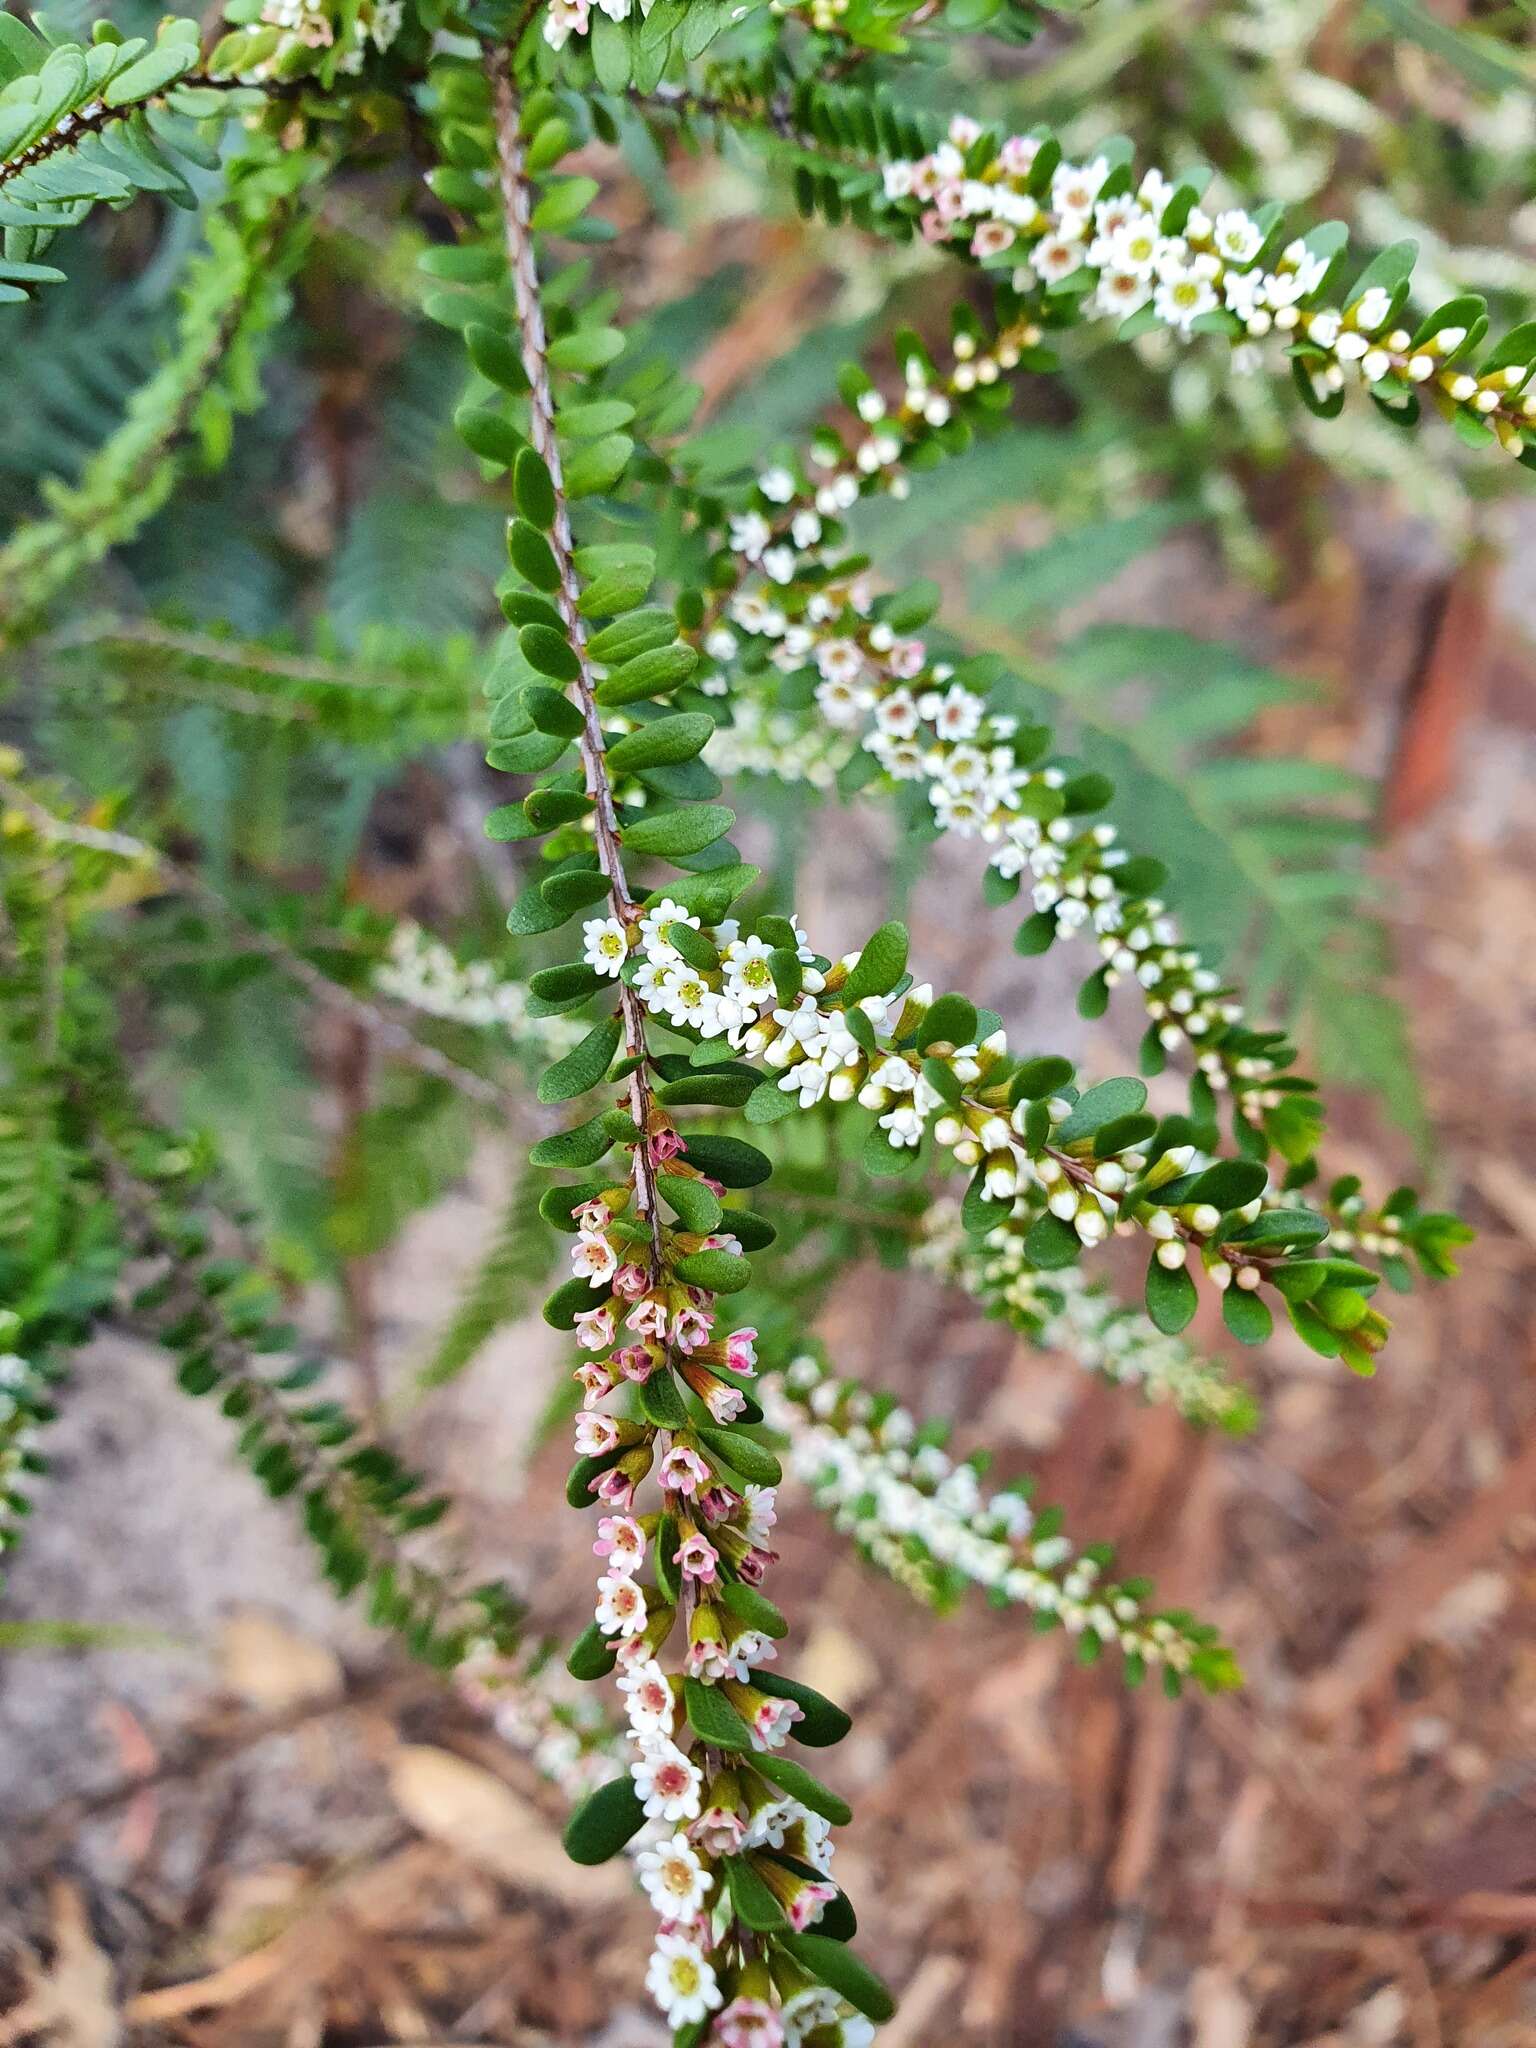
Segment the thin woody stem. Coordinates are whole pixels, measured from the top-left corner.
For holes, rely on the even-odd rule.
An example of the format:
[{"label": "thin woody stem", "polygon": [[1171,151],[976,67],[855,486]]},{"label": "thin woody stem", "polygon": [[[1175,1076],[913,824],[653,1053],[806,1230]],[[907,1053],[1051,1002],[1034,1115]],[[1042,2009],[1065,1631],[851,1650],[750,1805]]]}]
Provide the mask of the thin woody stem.
[{"label": "thin woody stem", "polygon": [[[588,794],[594,805],[594,838],[600,871],[607,878],[612,915],[628,927],[639,917],[624,872],[614,794],[608,773],[584,622],[578,608],[579,584],[550,383],[545,326],[531,228],[532,204],[510,57],[503,51],[490,58],[499,178],[503,202],[507,256],[513,282],[523,364],[530,386],[530,439],[550,474],[556,510],[548,539],[558,570],[557,605],[579,670],[573,687],[584,726],[578,744]],[[629,1098],[638,1136],[633,1155],[637,1211],[650,1229],[650,1279],[655,1283],[663,1268],[662,1228],[651,1142],[655,1105],[647,1076],[645,1012],[636,992],[621,980],[618,1000],[627,1054],[638,1063],[629,1077]]]}]

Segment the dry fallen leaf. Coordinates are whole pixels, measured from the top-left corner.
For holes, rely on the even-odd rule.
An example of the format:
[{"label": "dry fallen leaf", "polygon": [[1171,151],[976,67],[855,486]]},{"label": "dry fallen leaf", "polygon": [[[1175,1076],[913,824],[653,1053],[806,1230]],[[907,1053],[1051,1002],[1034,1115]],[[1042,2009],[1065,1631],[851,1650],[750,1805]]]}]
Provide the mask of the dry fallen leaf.
[{"label": "dry fallen leaf", "polygon": [[596,1905],[627,1896],[630,1890],[622,1865],[579,1867],[567,1858],[556,1829],[541,1813],[490,1772],[447,1751],[427,1745],[405,1745],[395,1752],[390,1769],[391,1793],[404,1816],[426,1836],[457,1851],[465,1859],[518,1886],[536,1890],[570,1905]]},{"label": "dry fallen leaf", "polygon": [[298,1633],[272,1615],[248,1606],[235,1609],[222,1624],[218,1644],[218,1665],[223,1688],[247,1704],[264,1712],[281,1712],[304,1703],[339,1696],[345,1681],[340,1661],[328,1647]]},{"label": "dry fallen leaf", "polygon": [[79,1891],[62,1880],[54,1881],[50,1894],[54,1955],[51,1967],[45,1970],[35,1958],[25,1953],[18,1959],[25,1989],[21,2003],[0,2017],[0,2045],[35,2037],[48,2040],[52,2048],[115,2048],[122,2036],[112,1963],[93,1938]]}]

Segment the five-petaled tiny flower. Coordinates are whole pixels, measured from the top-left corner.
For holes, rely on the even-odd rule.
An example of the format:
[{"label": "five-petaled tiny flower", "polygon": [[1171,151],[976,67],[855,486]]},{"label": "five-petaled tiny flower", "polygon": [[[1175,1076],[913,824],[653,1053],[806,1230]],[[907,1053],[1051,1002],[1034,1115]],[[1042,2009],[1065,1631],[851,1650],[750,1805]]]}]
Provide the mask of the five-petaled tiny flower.
[{"label": "five-petaled tiny flower", "polygon": [[597,973],[607,976],[618,976],[628,955],[628,938],[625,926],[616,917],[587,919],[583,925],[584,957]]},{"label": "five-petaled tiny flower", "polygon": [[659,1914],[670,1920],[690,1919],[702,1909],[711,1887],[711,1877],[686,1835],[678,1834],[666,1842],[644,1849],[636,1859],[636,1871],[642,1886]]},{"label": "five-petaled tiny flower", "polygon": [[689,1758],[670,1741],[661,1741],[645,1750],[631,1766],[631,1776],[647,1817],[673,1823],[696,1819],[700,1812],[701,1773]]},{"label": "five-petaled tiny flower", "polygon": [[611,1574],[631,1576],[643,1561],[645,1552],[645,1537],[639,1524],[629,1516],[606,1516],[599,1520],[597,1539],[592,1546],[595,1554],[608,1560],[608,1569]]},{"label": "five-petaled tiny flower", "polygon": [[714,1971],[699,1948],[681,1935],[659,1934],[647,1973],[647,1986],[672,2028],[681,2028],[705,2019],[708,2013],[723,2002]]},{"label": "five-petaled tiny flower", "polygon": [[644,1593],[631,1577],[620,1573],[599,1577],[595,1617],[598,1628],[604,1635],[636,1636],[644,1629],[648,1618]]},{"label": "five-petaled tiny flower", "polygon": [[685,1576],[704,1584],[715,1584],[718,1574],[719,1553],[703,1534],[695,1532],[687,1536],[674,1554],[673,1559]]}]

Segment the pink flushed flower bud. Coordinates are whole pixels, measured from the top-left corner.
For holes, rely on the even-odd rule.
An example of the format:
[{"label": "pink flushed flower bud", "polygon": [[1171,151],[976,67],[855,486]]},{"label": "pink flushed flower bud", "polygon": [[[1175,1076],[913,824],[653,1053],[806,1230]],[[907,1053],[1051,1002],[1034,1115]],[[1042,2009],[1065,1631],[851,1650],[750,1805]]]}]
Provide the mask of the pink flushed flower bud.
[{"label": "pink flushed flower bud", "polygon": [[778,1748],[787,1740],[794,1725],[803,1718],[803,1711],[793,1701],[769,1696],[752,1686],[733,1679],[725,1682],[722,1689],[750,1729],[754,1746],[763,1752]]},{"label": "pink flushed flower bud", "polygon": [[707,1487],[711,1476],[711,1469],[697,1452],[690,1447],[674,1445],[661,1460],[658,1470],[658,1478],[664,1489],[688,1496],[694,1495],[700,1487]]},{"label": "pink flushed flower bud", "polygon": [[713,1858],[736,1854],[741,1847],[746,1833],[746,1821],[740,1812],[741,1784],[735,1772],[727,1769],[716,1774],[706,1786],[701,1814],[686,1831],[689,1841],[703,1853]]},{"label": "pink flushed flower bud", "polygon": [[644,1268],[632,1262],[625,1262],[619,1266],[612,1279],[612,1285],[615,1293],[626,1300],[637,1300],[646,1293],[649,1283],[649,1278]]},{"label": "pink flushed flower bud", "polygon": [[672,1336],[676,1347],[687,1355],[709,1341],[713,1325],[713,1316],[701,1308],[690,1304],[677,1311],[673,1319]]},{"label": "pink flushed flower bud", "polygon": [[679,1157],[685,1149],[685,1142],[680,1133],[672,1130],[664,1130],[653,1135],[649,1142],[649,1149],[652,1160],[658,1165],[669,1163]]},{"label": "pink flushed flower bud", "polygon": [[745,1822],[733,1808],[711,1803],[687,1831],[689,1840],[703,1853],[718,1859],[739,1852],[745,1833]]},{"label": "pink flushed flower bud", "polygon": [[611,1220],[611,1213],[606,1202],[600,1198],[583,1205],[573,1212],[573,1220],[582,1234],[595,1235],[603,1233]]},{"label": "pink flushed flower bud", "polygon": [[657,1362],[657,1355],[645,1346],[636,1344],[624,1347],[615,1354],[612,1362],[626,1381],[641,1382],[649,1377]]},{"label": "pink flushed flower bud", "polygon": [[838,1896],[838,1887],[828,1880],[805,1881],[793,1901],[786,1905],[786,1914],[793,1929],[802,1933],[819,1921],[825,1910]]},{"label": "pink flushed flower bud", "polygon": [[702,1534],[695,1532],[687,1535],[672,1558],[685,1576],[695,1579],[701,1584],[712,1585],[717,1581],[719,1557],[714,1547]]},{"label": "pink flushed flower bud", "polygon": [[739,1497],[730,1489],[722,1484],[717,1483],[705,1487],[697,1496],[696,1505],[703,1517],[713,1524],[723,1523],[734,1513],[740,1504]]},{"label": "pink flushed flower bud", "polygon": [[707,1952],[711,1945],[712,1937],[709,1921],[702,1914],[676,1919],[664,1919],[658,1922],[656,1929],[656,1938],[674,1937],[687,1942],[700,1951]]},{"label": "pink flushed flower bud", "polygon": [[592,1483],[589,1489],[596,1497],[626,1513],[633,1505],[637,1480],[623,1471],[622,1466],[615,1466],[602,1474]]},{"label": "pink flushed flower bud", "polygon": [[686,1656],[686,1669],[690,1677],[716,1683],[730,1671],[730,1655],[723,1618],[719,1609],[707,1601],[700,1601],[689,1621],[689,1641]]},{"label": "pink flushed flower bud", "polygon": [[586,1413],[577,1418],[574,1430],[574,1441],[577,1454],[584,1457],[599,1457],[617,1447],[621,1440],[619,1424],[613,1417],[599,1413]]},{"label": "pink flushed flower bud", "polygon": [[[635,1490],[650,1471],[654,1455],[650,1442],[643,1440],[632,1445],[615,1464],[593,1481],[589,1489],[595,1496],[620,1511],[627,1513],[633,1504]],[[627,1431],[638,1433],[638,1425],[624,1424],[622,1428]]]},{"label": "pink flushed flower bud", "polygon": [[613,1378],[608,1364],[590,1361],[584,1363],[575,1370],[573,1377],[583,1389],[585,1406],[590,1408],[612,1391]]},{"label": "pink flushed flower bud", "polygon": [[624,1673],[637,1670],[655,1659],[660,1648],[671,1634],[676,1618],[676,1610],[672,1605],[659,1602],[650,1606],[646,1629],[641,1635],[620,1644],[617,1654],[618,1665]]},{"label": "pink flushed flower bud", "polygon": [[690,1388],[705,1404],[716,1424],[729,1424],[745,1410],[746,1398],[742,1392],[722,1380],[707,1368],[688,1358],[679,1364],[679,1372]]},{"label": "pink flushed flower bud", "polygon": [[605,1349],[612,1343],[615,1333],[614,1309],[611,1303],[605,1303],[596,1308],[578,1313],[575,1319],[574,1332],[578,1343],[584,1350],[599,1351]]},{"label": "pink flushed flower bud", "polygon": [[669,1317],[666,1303],[654,1296],[648,1296],[638,1302],[626,1319],[626,1326],[643,1336],[664,1340],[667,1334]]},{"label": "pink flushed flower bud", "polygon": [[782,2048],[786,2038],[780,2010],[764,1999],[738,1996],[716,2019],[714,2031],[719,2048]]},{"label": "pink flushed flower bud", "polygon": [[725,1362],[729,1369],[743,1376],[754,1376],[756,1368],[755,1343],[758,1333],[755,1327],[745,1327],[732,1333],[727,1339]]},{"label": "pink flushed flower bud", "polygon": [[778,1554],[772,1551],[755,1548],[746,1552],[739,1562],[737,1567],[740,1578],[750,1585],[761,1586],[771,1566],[778,1562]]},{"label": "pink flushed flower bud", "polygon": [[837,1896],[837,1887],[825,1879],[808,1879],[770,1858],[752,1854],[749,1860],[753,1869],[778,1900],[795,1931],[804,1932],[820,1918],[825,1909]]},{"label": "pink flushed flower bud", "polygon": [[745,1411],[746,1397],[737,1389],[722,1382],[711,1387],[702,1396],[714,1421],[718,1424],[728,1424],[737,1419]]},{"label": "pink flushed flower bud", "polygon": [[732,1638],[729,1648],[732,1662],[730,1676],[743,1683],[749,1681],[753,1670],[777,1659],[777,1646],[760,1631],[747,1629]]}]

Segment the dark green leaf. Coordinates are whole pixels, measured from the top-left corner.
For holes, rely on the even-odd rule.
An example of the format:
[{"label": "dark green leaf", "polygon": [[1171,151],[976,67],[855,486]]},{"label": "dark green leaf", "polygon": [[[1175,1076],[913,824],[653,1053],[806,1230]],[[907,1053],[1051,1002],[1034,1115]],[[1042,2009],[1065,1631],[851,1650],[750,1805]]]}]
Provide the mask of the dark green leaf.
[{"label": "dark green leaf", "polygon": [[595,1865],[604,1862],[623,1849],[644,1824],[645,1814],[631,1777],[627,1773],[592,1792],[572,1814],[562,1835],[567,1854],[578,1864]]}]

